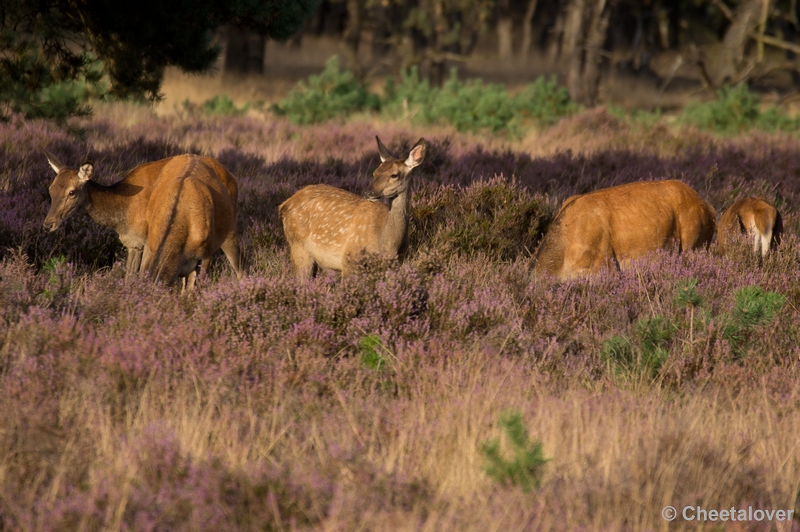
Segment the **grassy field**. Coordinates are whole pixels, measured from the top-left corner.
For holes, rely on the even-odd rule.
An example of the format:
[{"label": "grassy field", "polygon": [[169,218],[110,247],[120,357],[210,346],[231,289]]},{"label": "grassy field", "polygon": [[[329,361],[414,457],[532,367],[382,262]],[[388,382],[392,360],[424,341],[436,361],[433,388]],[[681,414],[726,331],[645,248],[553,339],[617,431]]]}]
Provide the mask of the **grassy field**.
[{"label": "grassy field", "polygon": [[[752,132],[723,138],[661,120],[646,123],[618,117],[606,110],[584,111],[516,141],[368,118],[301,127],[276,117],[155,116],[144,107],[101,106],[79,136],[40,122],[11,121],[0,130],[0,530],[800,530],[800,521],[664,521],[661,508],[800,510],[800,140],[796,135]],[[237,282],[221,255],[195,293],[185,296],[137,279],[124,281],[124,250],[113,233],[78,215],[53,234],[42,230],[53,173],[37,146],[45,146],[71,167],[91,157],[99,181],[110,184],[139,163],[190,151],[216,157],[240,179],[239,223],[251,271]],[[736,259],[722,258],[711,252],[656,253],[627,270],[566,282],[529,276],[530,259],[564,197],[635,180],[677,178],[692,186],[720,213],[740,196],[760,195],[782,210],[786,232],[781,250],[759,265],[742,244]],[[430,141],[426,162],[414,171],[410,254],[402,265],[368,258],[345,280],[328,271],[307,282],[293,279],[276,207],[302,186],[321,182],[361,193],[378,163],[375,134],[399,154],[423,136]],[[509,475],[488,474],[487,443],[498,441]],[[501,420],[515,413],[523,420],[522,449]],[[533,465],[517,458],[539,444],[546,463]]]}]

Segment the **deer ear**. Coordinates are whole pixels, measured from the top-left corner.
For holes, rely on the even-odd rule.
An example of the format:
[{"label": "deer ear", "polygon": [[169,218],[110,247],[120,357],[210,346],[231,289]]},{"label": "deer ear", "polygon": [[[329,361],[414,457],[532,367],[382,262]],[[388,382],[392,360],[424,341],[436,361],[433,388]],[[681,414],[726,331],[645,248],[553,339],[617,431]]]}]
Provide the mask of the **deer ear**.
[{"label": "deer ear", "polygon": [[58,174],[62,170],[66,168],[64,164],[59,161],[57,157],[42,147],[39,147],[47,159],[49,164],[54,171]]},{"label": "deer ear", "polygon": [[81,182],[86,182],[91,178],[93,171],[93,165],[91,162],[87,162],[82,164],[78,172],[78,177]]},{"label": "deer ear", "polygon": [[410,169],[411,169],[419,165],[424,159],[426,152],[426,143],[422,137],[415,145],[411,150],[404,164]]},{"label": "deer ear", "polygon": [[385,162],[390,159],[394,158],[388,150],[381,141],[377,135],[376,138],[380,157],[382,162]]}]

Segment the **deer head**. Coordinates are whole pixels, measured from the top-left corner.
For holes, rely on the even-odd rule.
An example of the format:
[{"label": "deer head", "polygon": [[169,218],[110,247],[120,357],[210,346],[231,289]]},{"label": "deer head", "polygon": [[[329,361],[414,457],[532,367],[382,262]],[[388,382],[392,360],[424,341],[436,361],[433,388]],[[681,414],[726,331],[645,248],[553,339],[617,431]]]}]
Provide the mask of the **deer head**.
[{"label": "deer head", "polygon": [[49,192],[51,199],[51,207],[43,223],[44,228],[50,231],[54,231],[77,210],[85,205],[87,198],[86,185],[89,181],[93,173],[93,164],[89,162],[82,163],[78,171],[69,169],[52,154],[43,148],[43,152],[52,168],[56,172],[56,176],[49,188]]},{"label": "deer head", "polygon": [[377,145],[382,163],[373,173],[374,179],[370,190],[365,197],[371,201],[377,201],[382,198],[394,198],[404,193],[408,190],[410,183],[409,172],[424,160],[426,152],[426,146],[424,138],[420,138],[411,150],[405,160],[394,157],[383,144],[380,139],[376,136]]}]

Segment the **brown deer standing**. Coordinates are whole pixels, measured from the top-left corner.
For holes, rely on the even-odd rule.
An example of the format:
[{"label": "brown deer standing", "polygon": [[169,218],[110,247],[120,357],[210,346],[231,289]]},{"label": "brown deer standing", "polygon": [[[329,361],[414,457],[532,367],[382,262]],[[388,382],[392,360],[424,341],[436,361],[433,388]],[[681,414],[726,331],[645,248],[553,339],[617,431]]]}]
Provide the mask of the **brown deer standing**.
[{"label": "brown deer standing", "polygon": [[721,217],[718,224],[718,251],[722,254],[728,254],[731,250],[731,243],[742,234],[747,235],[753,243],[753,253],[760,254],[762,258],[766,256],[770,249],[775,249],[780,242],[783,230],[782,218],[777,209],[762,199],[750,197],[736,201]]},{"label": "brown deer standing", "polygon": [[651,182],[636,182],[570,197],[565,201],[539,247],[533,267],[533,271],[553,275],[563,279],[598,270],[615,263],[621,269],[631,260],[676,242],[680,251],[708,246],[715,231],[715,211],[693,189],[678,181],[668,180]]},{"label": "brown deer standing", "polygon": [[242,275],[239,252],[239,242],[236,224],[236,193],[232,194],[219,177],[214,166],[200,157],[192,155],[185,155],[172,158],[162,169],[161,176],[154,185],[146,212],[148,233],[142,261],[142,275],[171,284],[179,278],[184,278],[184,289],[193,289],[198,272],[206,272],[212,255],[221,248],[240,279]]},{"label": "brown deer standing", "polygon": [[[422,138],[414,145],[405,159],[394,158],[376,136],[379,153],[382,163],[373,173],[374,179],[366,199],[346,191],[325,185],[311,185],[303,188],[279,206],[279,212],[289,246],[295,275],[299,278],[313,277],[315,266],[337,270],[346,276],[351,270],[353,261],[363,252],[376,253],[391,258],[404,255],[408,244],[408,229],[411,186],[410,172],[424,160],[427,146]],[[382,198],[389,198],[389,207],[378,201]]]},{"label": "brown deer standing", "polygon": [[[146,212],[153,186],[160,176],[163,169],[174,158],[169,158],[140,165],[131,170],[118,182],[109,186],[104,186],[91,180],[95,170],[92,163],[83,163],[77,171],[69,169],[47,150],[42,149],[50,165],[57,174],[49,188],[51,207],[44,221],[44,228],[53,232],[68,218],[76,212],[83,210],[96,222],[114,230],[127,250],[126,275],[131,276],[139,271],[148,230]],[[237,184],[235,178],[216,160],[206,157],[199,158],[213,168],[228,190],[235,203],[237,196]]]}]

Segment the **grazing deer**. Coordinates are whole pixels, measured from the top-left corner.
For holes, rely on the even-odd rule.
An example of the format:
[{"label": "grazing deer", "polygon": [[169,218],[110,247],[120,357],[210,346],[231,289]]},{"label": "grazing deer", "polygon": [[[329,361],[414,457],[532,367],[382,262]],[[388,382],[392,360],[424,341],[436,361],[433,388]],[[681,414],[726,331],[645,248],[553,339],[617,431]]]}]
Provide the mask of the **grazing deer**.
[{"label": "grazing deer", "polygon": [[222,249],[239,278],[243,275],[239,259],[239,241],[236,226],[236,193],[232,194],[219,177],[215,165],[195,155],[183,155],[172,158],[162,169],[160,177],[154,185],[146,211],[148,233],[142,261],[142,274],[156,280],[162,280],[170,284],[183,277],[185,290],[193,290],[198,271],[206,272],[212,256],[217,250]]},{"label": "grazing deer", "polygon": [[774,249],[780,242],[783,229],[781,216],[777,209],[762,199],[750,197],[738,200],[727,210],[722,215],[718,224],[718,251],[723,255],[731,252],[730,245],[740,234],[748,235],[753,243],[753,253],[760,254],[762,258],[766,256],[770,249]]},{"label": "grazing deer", "polygon": [[652,182],[636,182],[570,197],[565,201],[539,247],[532,270],[557,276],[563,279],[577,276],[615,263],[621,269],[628,261],[660,248],[665,248],[675,241],[679,251],[707,246],[714,235],[716,213],[693,189],[678,181],[668,180]]},{"label": "grazing deer", "polygon": [[[351,271],[353,261],[362,252],[377,253],[390,258],[404,255],[408,244],[408,229],[411,186],[410,172],[422,162],[426,153],[426,144],[422,138],[414,145],[405,159],[394,158],[376,135],[379,153],[382,163],[373,173],[374,179],[366,199],[346,191],[325,185],[311,185],[303,188],[279,206],[279,213],[290,249],[294,272],[299,279],[313,276],[316,267],[335,269],[346,275]],[[388,207],[379,201],[382,197],[390,199]]]},{"label": "grazing deer", "polygon": [[[147,239],[148,226],[146,216],[147,207],[154,183],[160,178],[162,170],[174,158],[169,158],[140,165],[131,170],[118,182],[109,186],[104,186],[91,180],[94,170],[92,163],[83,163],[77,171],[69,169],[47,150],[42,149],[50,165],[57,175],[49,188],[51,207],[44,221],[44,228],[52,232],[59,228],[62,222],[76,212],[83,210],[96,222],[114,230],[127,250],[126,276],[139,272],[144,247]],[[237,197],[237,184],[235,178],[215,160],[207,157],[200,157],[202,161],[211,166],[225,185],[235,204]]]}]

